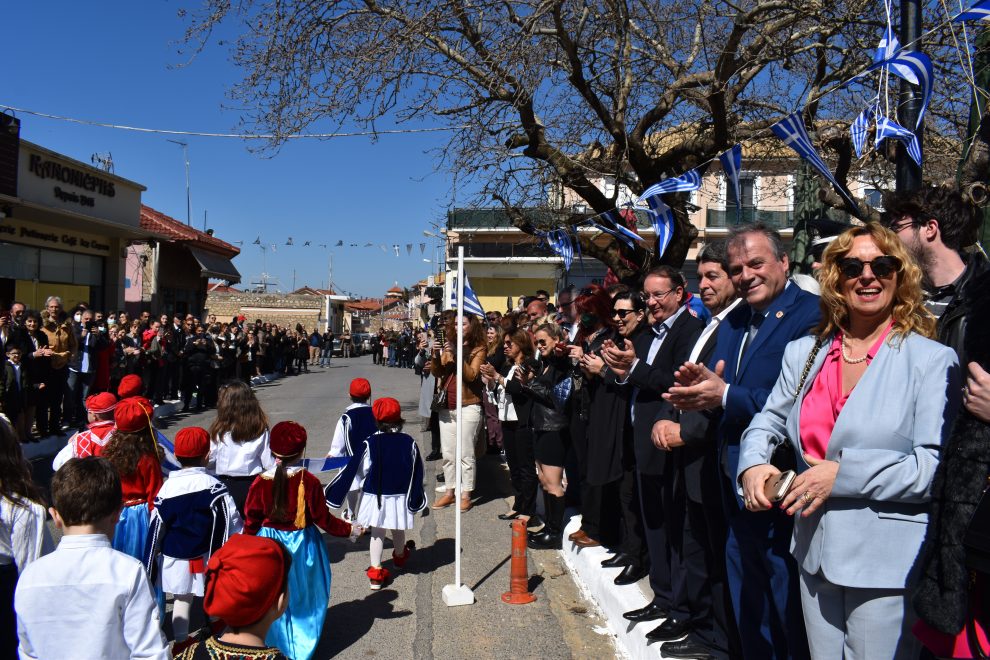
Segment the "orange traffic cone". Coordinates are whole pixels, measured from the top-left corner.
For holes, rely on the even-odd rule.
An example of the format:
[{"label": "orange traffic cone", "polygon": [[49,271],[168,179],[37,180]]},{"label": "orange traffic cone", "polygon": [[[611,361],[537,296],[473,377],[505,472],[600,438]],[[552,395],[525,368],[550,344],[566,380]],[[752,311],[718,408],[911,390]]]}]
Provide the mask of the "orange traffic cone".
[{"label": "orange traffic cone", "polygon": [[512,539],[510,573],[510,590],[502,595],[502,600],[509,604],[526,604],[534,602],[536,598],[528,589],[527,546],[527,536],[526,521],[517,518],[512,524]]}]

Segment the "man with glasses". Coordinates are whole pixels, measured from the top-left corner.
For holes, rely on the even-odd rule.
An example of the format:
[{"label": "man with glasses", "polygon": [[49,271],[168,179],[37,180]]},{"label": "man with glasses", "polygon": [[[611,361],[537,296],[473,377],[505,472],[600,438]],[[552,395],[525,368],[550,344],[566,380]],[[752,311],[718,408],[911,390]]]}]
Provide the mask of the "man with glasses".
[{"label": "man with glasses", "polygon": [[[653,324],[651,330],[640,334],[632,346],[620,349],[608,339],[603,345],[602,358],[615,374],[618,383],[630,385],[631,414],[634,450],[644,528],[650,562],[649,576],[653,597],[649,605],[623,614],[627,620],[637,623],[665,618],[680,622],[686,621],[689,615],[685,605],[675,599],[668,532],[665,509],[675,505],[670,500],[673,471],[668,452],[660,449],[651,441],[653,423],[662,415],[672,419],[673,409],[661,397],[674,382],[674,373],[678,366],[688,359],[691,349],[704,326],[703,322],[688,312],[685,306],[686,295],[684,278],[679,272],[667,266],[662,266],[648,273],[644,281],[643,293]],[[662,641],[665,637],[649,637],[661,630],[662,626],[649,634],[648,639]]]},{"label": "man with glasses", "polygon": [[[761,411],[780,374],[784,349],[789,342],[807,334],[820,320],[818,297],[804,291],[788,280],[788,260],[778,231],[760,223],[732,227],[728,244],[729,275],[743,303],[726,316],[719,329],[715,352],[711,360],[714,370],[697,363],[687,363],[678,370],[676,383],[665,397],[681,411],[723,410],[718,435],[723,502],[729,530],[726,546],[727,575],[744,658],[800,659],[809,657],[799,591],[798,566],[789,551],[794,521],[779,508],[758,512],[748,511],[737,494],[736,478],[741,436],[754,416]],[[794,469],[794,454],[776,459],[781,470]]]},{"label": "man with glasses", "polygon": [[895,232],[923,270],[926,306],[938,320],[937,340],[957,351],[961,364],[966,364],[963,345],[967,317],[971,310],[967,300],[970,292],[977,289],[984,273],[988,270],[986,259],[979,251],[965,256],[960,250],[976,243],[979,220],[973,206],[961,197],[958,191],[949,188],[929,186],[916,191],[896,196],[892,195],[885,199],[886,210],[881,222]]}]

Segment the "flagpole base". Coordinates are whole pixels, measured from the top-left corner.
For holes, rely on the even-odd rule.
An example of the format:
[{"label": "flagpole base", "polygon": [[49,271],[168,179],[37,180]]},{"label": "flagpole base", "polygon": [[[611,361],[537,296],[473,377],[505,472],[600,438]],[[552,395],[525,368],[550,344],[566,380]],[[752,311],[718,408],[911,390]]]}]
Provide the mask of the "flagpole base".
[{"label": "flagpole base", "polygon": [[443,587],[442,592],[443,603],[449,607],[453,607],[465,605],[472,605],[475,601],[473,591],[465,585],[460,585],[448,584]]}]

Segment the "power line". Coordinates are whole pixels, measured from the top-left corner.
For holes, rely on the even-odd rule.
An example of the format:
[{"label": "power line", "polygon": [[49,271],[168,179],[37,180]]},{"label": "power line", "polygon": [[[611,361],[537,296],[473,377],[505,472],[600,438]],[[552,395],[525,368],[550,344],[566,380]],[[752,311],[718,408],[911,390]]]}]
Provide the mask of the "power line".
[{"label": "power line", "polygon": [[446,127],[436,127],[397,129],[388,129],[350,132],[322,133],[307,133],[279,135],[275,134],[248,134],[174,130],[131,126],[64,116],[1,104],[0,108],[43,118],[92,126],[146,133],[195,136],[200,137],[232,138],[250,140],[281,140],[314,138],[319,139],[422,133],[453,131],[469,128],[468,124]]}]

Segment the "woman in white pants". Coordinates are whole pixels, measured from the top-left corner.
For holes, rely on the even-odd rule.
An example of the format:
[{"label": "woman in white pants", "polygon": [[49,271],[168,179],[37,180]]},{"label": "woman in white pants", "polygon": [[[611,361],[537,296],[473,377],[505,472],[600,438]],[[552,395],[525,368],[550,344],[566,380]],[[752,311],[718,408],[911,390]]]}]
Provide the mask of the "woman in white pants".
[{"label": "woman in white pants", "polygon": [[431,363],[431,371],[446,393],[446,400],[443,408],[438,412],[443,462],[444,480],[447,491],[433,503],[432,509],[443,509],[455,503],[456,466],[455,461],[457,445],[456,434],[456,415],[457,387],[462,389],[462,439],[461,446],[462,498],[460,505],[462,511],[468,511],[472,507],[471,494],[475,486],[475,438],[480,429],[484,416],[481,404],[482,389],[481,368],[486,358],[485,331],[478,317],[471,315],[463,315],[463,353],[464,361],[461,381],[457,383],[457,356],[454,343],[456,339],[456,314],[446,311],[445,325],[446,339],[441,350],[436,346]]}]

